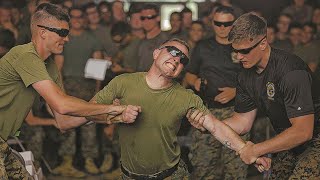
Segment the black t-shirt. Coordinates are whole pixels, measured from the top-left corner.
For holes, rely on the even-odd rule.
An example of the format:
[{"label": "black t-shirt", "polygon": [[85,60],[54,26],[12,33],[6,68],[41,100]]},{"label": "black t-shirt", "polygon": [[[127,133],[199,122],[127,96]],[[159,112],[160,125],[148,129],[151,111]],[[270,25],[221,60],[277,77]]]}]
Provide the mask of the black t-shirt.
[{"label": "black t-shirt", "polygon": [[219,44],[213,37],[208,39],[200,41],[194,49],[191,58],[191,62],[188,66],[186,70],[191,73],[197,75],[202,78],[205,78],[208,82],[205,94],[207,100],[210,99],[209,103],[209,107],[225,106],[229,106],[234,104],[234,100],[225,105],[213,101],[214,97],[221,92],[217,88],[228,87],[236,87],[237,75],[241,67],[238,61],[232,60],[232,49],[231,44],[227,45]]},{"label": "black t-shirt", "polygon": [[[276,132],[279,133],[283,131],[291,126],[289,119],[292,118],[310,114],[315,114],[315,127],[318,127],[319,123],[320,95],[319,80],[314,77],[306,64],[297,56],[284,51],[272,48],[268,64],[262,73],[258,74],[255,68],[248,69],[244,69],[239,73],[235,109],[236,112],[243,113],[248,112],[256,108],[268,116]],[[319,133],[315,131],[314,133]]]}]

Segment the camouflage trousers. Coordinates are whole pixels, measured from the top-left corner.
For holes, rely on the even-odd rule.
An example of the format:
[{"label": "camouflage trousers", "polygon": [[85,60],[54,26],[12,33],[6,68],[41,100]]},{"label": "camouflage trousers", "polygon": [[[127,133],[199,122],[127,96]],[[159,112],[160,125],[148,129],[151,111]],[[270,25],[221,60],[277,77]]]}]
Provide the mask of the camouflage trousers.
[{"label": "camouflage trousers", "polygon": [[[84,100],[88,101],[93,97],[95,93],[96,81],[91,79],[81,78],[68,77],[64,77],[64,87],[67,94]],[[85,157],[96,158],[98,154],[98,149],[96,135],[96,127],[95,123],[90,125],[82,126],[80,127],[81,133],[81,150],[83,157]],[[69,143],[73,145],[74,146],[76,146],[75,132],[73,132],[74,134],[69,137],[67,141]],[[62,152],[61,150],[61,154],[66,153],[68,152]]]},{"label": "camouflage trousers", "polygon": [[46,138],[47,137],[55,142],[59,142],[61,143],[59,149],[58,148],[58,153],[60,156],[64,156],[68,155],[70,156],[74,156],[76,151],[74,142],[75,136],[75,131],[66,131],[68,132],[62,134],[60,131],[55,128],[51,128],[47,127],[45,131],[44,127],[38,126],[30,126],[26,123],[23,123],[21,128],[21,132],[20,137],[25,143],[26,147],[26,149],[32,151],[33,155],[34,155],[35,163],[36,167],[40,167],[41,156],[43,155],[43,145]]},{"label": "camouflage trousers", "polygon": [[3,180],[31,180],[33,179],[27,171],[24,166],[19,160],[12,152],[10,148],[4,139],[0,138],[0,179]]},{"label": "camouflage trousers", "polygon": [[[192,133],[191,159],[190,160],[193,166],[193,169],[191,177],[196,180],[205,179],[214,179],[216,180],[221,179],[225,179],[236,180],[246,179],[248,166],[238,157],[234,151],[226,147],[212,136],[211,134],[204,134],[194,128],[193,127]],[[234,107],[226,107],[228,108],[216,109],[210,109],[211,113],[220,120],[223,120],[232,116],[234,112]],[[248,140],[250,135],[248,134],[242,136],[242,139]]]},{"label": "camouflage trousers", "polygon": [[285,151],[275,154],[276,155],[273,159],[272,157],[271,179],[279,180],[283,179],[296,180],[320,180],[320,134],[317,138],[316,136],[308,145],[305,151],[300,154],[295,154],[291,151]]},{"label": "camouflage trousers", "polygon": [[[188,180],[190,179],[190,175],[188,171],[187,165],[182,161],[184,160],[180,160],[179,164],[178,165],[177,170],[170,176],[164,179],[165,180]],[[121,175],[119,179],[120,180],[135,180],[131,178],[122,173],[121,174]]]}]

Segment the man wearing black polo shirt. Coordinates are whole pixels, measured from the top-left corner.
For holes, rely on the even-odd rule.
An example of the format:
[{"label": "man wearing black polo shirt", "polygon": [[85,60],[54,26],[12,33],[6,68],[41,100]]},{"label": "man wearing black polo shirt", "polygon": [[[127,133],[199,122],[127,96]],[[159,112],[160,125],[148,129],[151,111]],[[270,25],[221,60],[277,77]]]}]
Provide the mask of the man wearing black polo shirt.
[{"label": "man wearing black polo shirt", "polygon": [[[231,7],[221,6],[215,11],[212,22],[215,33],[214,37],[201,41],[195,48],[191,58],[191,63],[187,70],[185,79],[187,83],[202,95],[202,99],[207,103],[211,113],[221,120],[231,117],[234,112],[234,102],[236,82],[236,76],[240,69],[239,61],[232,60],[232,49],[231,44],[228,40],[228,35],[231,29],[231,26],[235,19],[235,16]],[[192,175],[193,179],[200,179],[204,178],[215,179],[246,179],[247,171],[247,165],[229,149],[223,145],[209,134],[204,134],[194,129],[192,132],[192,144],[191,151],[192,155],[191,162],[194,168]],[[201,89],[199,88],[204,85],[206,86],[206,90]],[[201,84],[201,80],[206,84]],[[209,152],[211,156],[207,156]],[[244,138],[247,139],[247,134]]]},{"label": "man wearing black polo shirt", "polygon": [[[254,144],[250,141],[238,152],[242,160],[248,164],[253,163],[255,158],[269,153],[276,153],[273,162],[271,179],[319,179],[320,175],[320,142],[319,125],[320,95],[319,80],[313,77],[309,68],[299,57],[281,50],[271,48],[266,39],[266,33],[267,25],[265,20],[261,17],[249,13],[241,16],[234,23],[228,38],[244,68],[238,76],[238,82],[235,107],[235,114],[224,122],[240,134],[249,131],[256,116],[258,110],[265,113],[269,118],[277,134],[275,137],[260,143]],[[198,121],[194,113],[189,119],[194,124]]]}]

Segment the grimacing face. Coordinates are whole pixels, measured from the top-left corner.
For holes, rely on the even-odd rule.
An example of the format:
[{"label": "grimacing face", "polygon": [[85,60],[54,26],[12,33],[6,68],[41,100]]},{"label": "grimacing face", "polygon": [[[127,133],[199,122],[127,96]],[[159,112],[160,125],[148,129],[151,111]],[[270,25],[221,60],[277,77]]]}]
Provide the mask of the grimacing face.
[{"label": "grimacing face", "polygon": [[184,65],[180,63],[180,57],[174,57],[169,53],[167,48],[164,48],[164,46],[173,46],[180,50],[181,51],[186,55],[188,56],[188,51],[186,47],[178,42],[174,41],[172,41],[166,43],[154,51],[155,66],[158,68],[162,75],[168,78],[176,78],[181,72],[184,67]]}]

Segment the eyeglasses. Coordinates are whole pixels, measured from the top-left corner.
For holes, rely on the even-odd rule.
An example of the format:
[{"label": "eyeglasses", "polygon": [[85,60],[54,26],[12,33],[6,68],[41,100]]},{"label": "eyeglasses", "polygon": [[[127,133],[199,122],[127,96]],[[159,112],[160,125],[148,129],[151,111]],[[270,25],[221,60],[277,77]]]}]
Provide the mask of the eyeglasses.
[{"label": "eyeglasses", "polygon": [[217,21],[212,21],[215,23],[213,24],[219,27],[221,27],[223,25],[225,27],[227,27],[232,26],[232,25],[234,21],[223,22]]},{"label": "eyeglasses", "polygon": [[159,15],[156,14],[154,15],[142,16],[141,15],[140,20],[143,21],[146,19],[150,20],[155,18]]},{"label": "eyeglasses", "polygon": [[236,49],[233,48],[233,52],[243,54],[249,54],[251,51],[252,50],[258,46],[262,41],[262,40],[266,38],[266,36],[265,36],[253,46],[249,48],[243,49],[238,49],[240,50]]},{"label": "eyeglasses", "polygon": [[49,27],[40,25],[37,25],[37,26],[45,29],[49,31],[54,32],[60,36],[61,37],[67,37],[69,33],[69,31],[70,30],[66,29],[61,28],[61,29]]},{"label": "eyeglasses", "polygon": [[180,57],[180,63],[184,65],[185,67],[189,62],[189,58],[180,50],[174,46],[165,46],[158,49],[161,49],[166,48],[168,52],[169,53],[174,57]]}]

